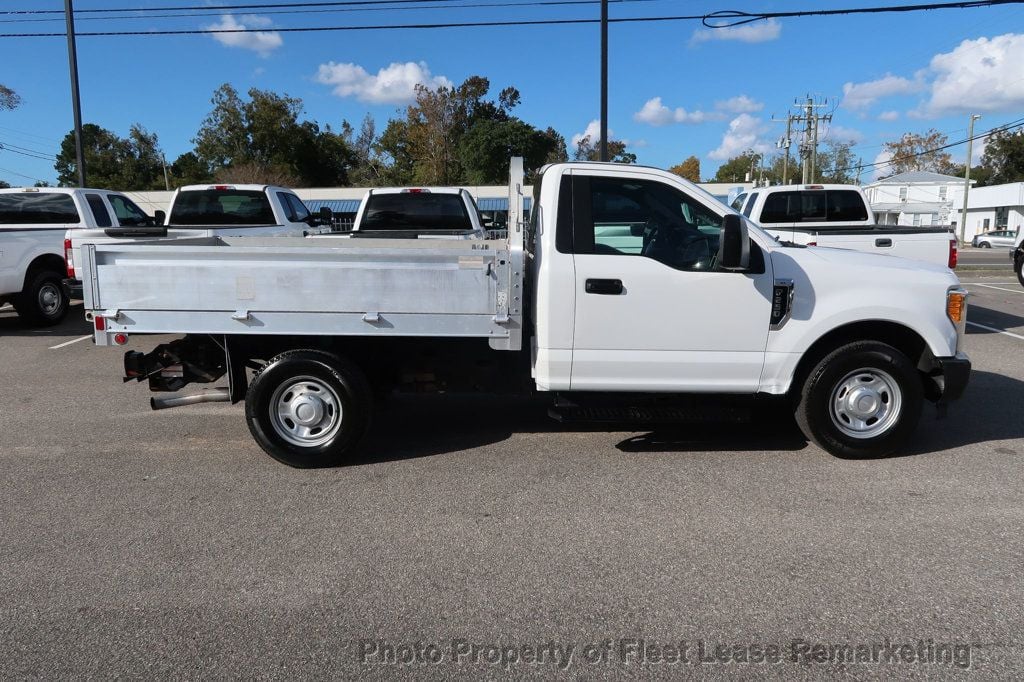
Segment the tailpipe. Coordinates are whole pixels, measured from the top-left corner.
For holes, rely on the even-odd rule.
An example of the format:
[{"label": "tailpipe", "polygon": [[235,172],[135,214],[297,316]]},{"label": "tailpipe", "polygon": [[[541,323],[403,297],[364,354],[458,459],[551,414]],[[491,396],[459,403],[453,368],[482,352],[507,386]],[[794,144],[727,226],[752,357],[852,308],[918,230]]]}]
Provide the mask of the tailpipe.
[{"label": "tailpipe", "polygon": [[184,406],[210,402],[230,402],[230,395],[228,391],[224,389],[184,396],[176,396],[164,398],[151,397],[150,402],[152,411]]}]

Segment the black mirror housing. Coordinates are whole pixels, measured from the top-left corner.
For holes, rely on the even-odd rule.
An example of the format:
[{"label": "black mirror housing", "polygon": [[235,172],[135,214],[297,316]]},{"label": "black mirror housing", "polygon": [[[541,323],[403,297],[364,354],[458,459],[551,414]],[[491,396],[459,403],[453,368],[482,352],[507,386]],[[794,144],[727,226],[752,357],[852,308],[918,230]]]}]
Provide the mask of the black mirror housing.
[{"label": "black mirror housing", "polygon": [[154,219],[153,217],[154,226],[163,226],[166,221],[166,213],[162,210],[156,210],[154,213]]},{"label": "black mirror housing", "polygon": [[717,259],[717,264],[720,269],[731,271],[745,271],[749,269],[750,255],[750,245],[746,222],[737,214],[727,214],[723,220],[722,228]]}]

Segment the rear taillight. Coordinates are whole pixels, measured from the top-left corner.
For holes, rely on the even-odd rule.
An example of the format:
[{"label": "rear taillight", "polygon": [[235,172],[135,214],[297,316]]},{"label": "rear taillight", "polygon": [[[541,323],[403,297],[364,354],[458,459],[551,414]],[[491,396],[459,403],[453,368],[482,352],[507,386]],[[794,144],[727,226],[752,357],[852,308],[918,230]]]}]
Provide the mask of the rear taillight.
[{"label": "rear taillight", "polygon": [[955,269],[958,261],[958,253],[957,240],[954,238],[949,240],[948,264],[948,268]]},{"label": "rear taillight", "polygon": [[72,244],[70,239],[64,239],[64,254],[66,267],[67,277],[71,279],[76,279],[75,268],[73,258]]},{"label": "rear taillight", "polygon": [[817,242],[815,241],[810,241],[805,245],[810,247],[817,246]]}]

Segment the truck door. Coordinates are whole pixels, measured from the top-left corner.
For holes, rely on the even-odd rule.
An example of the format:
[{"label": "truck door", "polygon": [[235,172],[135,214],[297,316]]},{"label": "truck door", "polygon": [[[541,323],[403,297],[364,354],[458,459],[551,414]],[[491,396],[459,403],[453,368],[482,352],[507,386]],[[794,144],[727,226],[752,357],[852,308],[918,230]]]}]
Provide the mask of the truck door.
[{"label": "truck door", "polygon": [[753,393],[758,388],[769,327],[772,282],[771,265],[759,247],[751,243],[751,272],[717,271],[716,262],[722,215],[705,203],[653,174],[610,172],[604,175],[591,171],[573,175],[573,246],[576,294],[571,379],[571,390],[715,392]]}]

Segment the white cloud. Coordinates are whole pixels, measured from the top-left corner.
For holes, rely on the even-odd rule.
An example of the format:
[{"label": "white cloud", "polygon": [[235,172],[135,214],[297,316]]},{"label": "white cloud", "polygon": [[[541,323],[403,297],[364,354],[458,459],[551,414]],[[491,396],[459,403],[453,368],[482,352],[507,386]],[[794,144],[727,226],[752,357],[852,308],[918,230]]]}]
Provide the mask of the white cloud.
[{"label": "white cloud", "polygon": [[709,158],[723,161],[739,155],[750,149],[765,155],[773,150],[774,146],[760,137],[768,131],[767,126],[759,119],[743,112],[729,123],[729,128],[724,134],[720,146],[709,153]]},{"label": "white cloud", "polygon": [[766,21],[729,27],[701,29],[695,31],[691,38],[690,43],[695,44],[716,40],[730,40],[751,43],[757,43],[775,40],[780,37],[782,25],[778,20],[771,18]]},{"label": "white cloud", "polygon": [[963,41],[952,52],[937,54],[931,59],[929,71],[936,75],[931,85],[930,98],[917,113],[923,116],[933,116],[961,112],[977,112],[1016,111],[1024,107],[1024,79],[1021,74],[1021,65],[1024,61],[1024,34],[1006,34],[997,37]]},{"label": "white cloud", "polygon": [[[584,131],[573,135],[571,139],[571,147],[575,148],[584,137],[589,137],[591,144],[597,144],[600,140],[600,120],[594,119],[589,122]],[[614,133],[610,128],[608,131],[609,139],[613,139]]]},{"label": "white cloud", "polygon": [[885,176],[892,175],[892,169],[888,162],[892,160],[893,156],[891,152],[884,149],[877,154],[873,162],[875,164],[871,170],[871,179],[875,180]]},{"label": "white cloud", "polygon": [[861,131],[854,129],[838,125],[830,125],[827,131],[827,138],[836,142],[856,144],[863,141],[865,137]]},{"label": "white cloud", "polygon": [[415,100],[415,86],[421,84],[433,89],[443,86],[452,87],[452,82],[443,76],[433,76],[425,62],[393,63],[372,75],[359,65],[351,63],[336,63],[332,61],[320,65],[316,77],[318,83],[334,86],[333,93],[340,97],[355,97],[360,101],[375,104],[407,104]]},{"label": "white cloud", "polygon": [[677,123],[699,124],[709,120],[720,120],[725,116],[715,112],[706,112],[698,110],[688,111],[682,107],[671,109],[663,104],[661,97],[654,97],[646,102],[640,111],[636,112],[633,117],[637,122],[659,127]]},{"label": "white cloud", "polygon": [[733,113],[752,113],[764,109],[764,104],[744,95],[740,95],[726,100],[716,101],[715,106],[717,110]]},{"label": "white cloud", "polygon": [[[251,50],[265,57],[275,50],[283,45],[283,40],[278,32],[272,31],[258,31],[250,33],[218,33],[212,34],[215,40],[226,46]],[[232,15],[222,15],[219,23],[205,26],[205,30],[233,30],[267,28],[271,26],[272,22],[269,18],[256,15],[244,15],[238,18]]]},{"label": "white cloud", "polygon": [[841,105],[850,109],[866,109],[879,99],[895,95],[903,95],[921,91],[926,86],[920,78],[912,80],[903,77],[886,74],[883,78],[860,83],[846,82],[843,87],[844,98]]},{"label": "white cloud", "polygon": [[898,111],[894,110],[886,111],[879,114],[877,118],[882,121],[894,121],[899,119],[900,115]]}]

